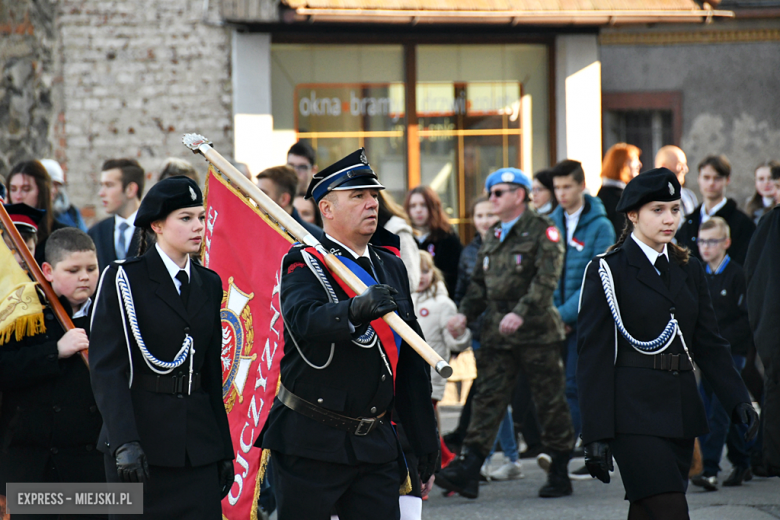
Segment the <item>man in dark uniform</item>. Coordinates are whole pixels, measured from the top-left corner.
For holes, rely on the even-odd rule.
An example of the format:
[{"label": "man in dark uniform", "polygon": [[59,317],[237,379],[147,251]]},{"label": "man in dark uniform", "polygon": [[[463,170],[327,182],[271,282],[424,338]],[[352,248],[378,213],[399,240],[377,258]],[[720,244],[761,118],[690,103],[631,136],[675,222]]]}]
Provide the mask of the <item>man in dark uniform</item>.
[{"label": "man in dark uniform", "polygon": [[491,174],[486,181],[486,188],[500,221],[490,229],[480,250],[468,290],[460,304],[459,314],[450,319],[448,326],[454,337],[460,336],[468,321],[475,320],[484,313],[480,352],[477,358],[478,390],[472,405],[472,417],[461,455],[437,476],[436,484],[470,498],[477,498],[479,470],[494,441],[521,370],[527,375],[543,432],[542,441],[551,456],[548,481],[539,491],[540,497],[561,497],[572,493],[567,467],[574,443],[574,432],[564,390],[564,372],[560,352],[564,334],[563,322],[553,303],[553,293],[557,286],[562,267],[563,249],[559,232],[552,220],[527,208],[527,202],[532,183],[521,170],[506,167]]},{"label": "man in dark uniform", "polygon": [[383,189],[361,149],[315,175],[306,194],[318,202],[324,221],[323,247],[342,259],[355,272],[362,271],[377,282],[360,295],[351,298],[314,249],[296,245],[284,258],[280,297],[285,326],[285,353],[281,363],[281,385],[264,430],[257,444],[271,451],[279,520],[327,520],[334,509],[342,520],[374,518],[393,520],[399,518],[399,489],[407,480],[407,472],[392,423],[391,411],[397,412],[419,465],[407,471],[416,472],[429,490],[438,455],[439,443],[432,403],[429,367],[405,342],[396,343],[380,317],[394,310],[420,334],[408,288],[408,279],[402,261],[390,251],[368,244],[377,227],[378,190]]}]

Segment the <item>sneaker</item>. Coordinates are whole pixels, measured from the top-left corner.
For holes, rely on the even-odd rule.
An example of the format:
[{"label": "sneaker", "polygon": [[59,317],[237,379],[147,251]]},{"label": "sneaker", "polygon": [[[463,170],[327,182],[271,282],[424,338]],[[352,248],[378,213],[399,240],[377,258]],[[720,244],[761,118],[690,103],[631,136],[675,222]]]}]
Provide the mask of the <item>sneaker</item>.
[{"label": "sneaker", "polygon": [[717,491],[718,480],[716,476],[706,476],[702,474],[698,474],[690,478],[691,483],[696,486],[704,488],[707,491]]},{"label": "sneaker", "polygon": [[522,471],[521,463],[519,460],[515,462],[507,462],[496,470],[490,473],[490,479],[499,481],[520,479],[525,477]]},{"label": "sneaker", "polygon": [[570,480],[589,480],[593,478],[590,474],[586,466],[584,465],[576,470],[568,473]]},{"label": "sneaker", "polygon": [[539,466],[547,473],[549,473],[552,462],[552,459],[550,455],[546,453],[540,453],[536,459]]},{"label": "sneaker", "polygon": [[491,480],[491,476],[489,468],[490,460],[486,459],[482,466],[480,470],[480,476],[479,480],[482,482],[488,482]]},{"label": "sneaker", "polygon": [[734,467],[734,468],[729,477],[721,484],[725,487],[730,487],[741,486],[743,481],[744,482],[748,481],[752,479],[752,474],[750,468]]}]

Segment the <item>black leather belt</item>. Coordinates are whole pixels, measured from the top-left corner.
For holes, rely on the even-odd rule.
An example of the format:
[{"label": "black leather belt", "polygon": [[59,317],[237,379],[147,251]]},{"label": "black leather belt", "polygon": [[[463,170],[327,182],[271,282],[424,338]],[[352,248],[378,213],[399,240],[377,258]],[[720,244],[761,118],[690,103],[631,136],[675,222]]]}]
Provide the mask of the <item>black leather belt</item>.
[{"label": "black leather belt", "polygon": [[302,399],[291,392],[280,383],[277,398],[286,406],[292,410],[304,416],[332,427],[338,429],[350,432],[357,436],[365,436],[376,428],[381,423],[380,418],[384,416],[386,411],[376,417],[366,418],[351,418],[331,411]]},{"label": "black leather belt", "polygon": [[[177,376],[165,375],[135,374],[132,387],[156,393],[178,395],[183,395],[188,393],[189,385],[189,373]],[[199,373],[194,373],[192,377],[192,382],[191,391],[201,388],[201,377]]]},{"label": "black leather belt", "polygon": [[652,355],[643,355],[641,354],[629,356],[624,356],[618,355],[616,366],[622,366],[640,368],[648,368],[669,371],[689,371],[693,370],[693,365],[686,354],[662,354]]}]

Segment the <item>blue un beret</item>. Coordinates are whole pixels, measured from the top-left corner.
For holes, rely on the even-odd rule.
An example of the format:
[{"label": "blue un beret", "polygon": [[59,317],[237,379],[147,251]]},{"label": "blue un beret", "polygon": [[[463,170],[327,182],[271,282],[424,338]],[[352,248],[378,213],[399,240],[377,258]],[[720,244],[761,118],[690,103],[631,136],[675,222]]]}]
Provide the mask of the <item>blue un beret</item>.
[{"label": "blue un beret", "polygon": [[148,228],[153,222],[164,219],[171,213],[179,209],[192,207],[203,206],[203,198],[201,190],[195,181],[182,175],[165,179],[156,183],[143,199],[137,213],[134,224],[137,227]]},{"label": "blue un beret", "polygon": [[487,178],[485,184],[485,189],[489,192],[494,185],[503,183],[514,184],[518,184],[524,187],[529,194],[532,186],[531,182],[527,175],[519,169],[515,168],[502,168],[490,174]]},{"label": "blue un beret", "polygon": [[681,199],[681,186],[675,174],[666,168],[656,168],[639,174],[627,184],[616,207],[616,211],[624,213],[638,209],[645,204],[651,202],[670,202]]},{"label": "blue un beret", "polygon": [[305,198],[314,198],[316,203],[331,191],[336,191],[367,188],[371,188],[380,190],[385,188],[379,181],[376,174],[371,168],[366,157],[364,147],[360,149],[315,174],[308,187]]}]

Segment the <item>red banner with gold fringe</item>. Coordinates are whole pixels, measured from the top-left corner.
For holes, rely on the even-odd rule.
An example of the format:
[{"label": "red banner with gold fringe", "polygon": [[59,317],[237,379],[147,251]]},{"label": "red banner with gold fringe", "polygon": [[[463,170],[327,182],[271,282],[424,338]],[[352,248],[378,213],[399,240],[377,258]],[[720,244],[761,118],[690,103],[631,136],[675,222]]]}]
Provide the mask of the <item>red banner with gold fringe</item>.
[{"label": "red banner with gold fringe", "polygon": [[257,501],[260,489],[261,449],[252,447],[266,420],[276,394],[279,375],[279,362],[283,354],[283,321],[280,313],[279,296],[281,260],[290,247],[291,240],[277,231],[278,227],[257,209],[256,205],[210,167],[207,184],[204,264],[218,273],[223,282],[222,323],[222,343],[223,397],[229,420],[235,456],[235,482],[222,504],[223,518],[230,520],[257,519]]}]

